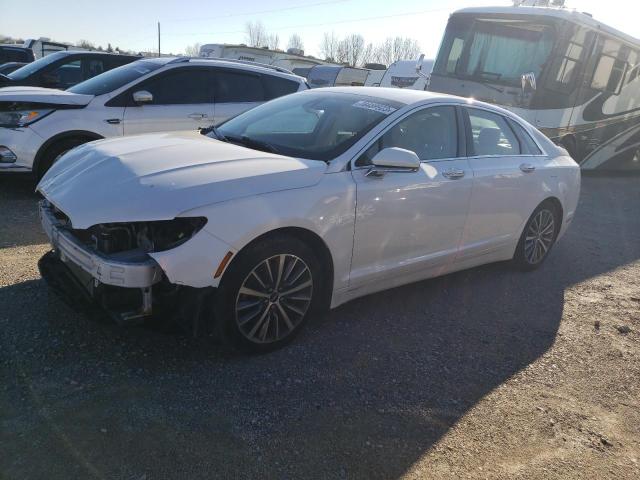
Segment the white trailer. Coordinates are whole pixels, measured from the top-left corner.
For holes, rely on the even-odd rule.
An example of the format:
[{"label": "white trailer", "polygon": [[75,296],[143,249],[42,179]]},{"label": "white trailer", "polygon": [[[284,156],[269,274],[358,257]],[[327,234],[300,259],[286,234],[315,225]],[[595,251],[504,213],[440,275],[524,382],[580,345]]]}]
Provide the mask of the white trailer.
[{"label": "white trailer", "polygon": [[399,60],[390,65],[380,82],[380,87],[403,88],[421,90],[425,90],[428,86],[431,73],[435,60],[430,59],[426,60],[422,54],[418,60]]}]

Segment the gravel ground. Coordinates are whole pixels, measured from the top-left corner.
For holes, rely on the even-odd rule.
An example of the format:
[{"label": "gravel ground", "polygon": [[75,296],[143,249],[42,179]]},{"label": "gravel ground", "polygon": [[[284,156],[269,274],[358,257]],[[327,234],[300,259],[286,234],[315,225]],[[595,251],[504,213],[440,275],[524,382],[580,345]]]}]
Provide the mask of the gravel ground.
[{"label": "gravel ground", "polygon": [[638,178],[585,178],[578,216],[543,268],[533,273],[514,272],[505,265],[493,265],[407,286],[353,301],[311,324],[290,347],[266,356],[244,357],[190,338],[138,328],[124,329],[74,312],[49,291],[37,272],[36,261],[48,249],[38,224],[31,184],[15,178],[0,178],[0,479],[67,479],[356,478],[513,478],[640,479],[640,191]]}]

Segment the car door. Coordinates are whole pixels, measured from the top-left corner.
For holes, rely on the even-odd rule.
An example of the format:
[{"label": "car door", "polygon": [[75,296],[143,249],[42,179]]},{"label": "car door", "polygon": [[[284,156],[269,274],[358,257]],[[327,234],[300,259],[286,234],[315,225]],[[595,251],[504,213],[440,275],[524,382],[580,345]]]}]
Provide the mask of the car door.
[{"label": "car door", "polygon": [[[142,133],[183,130],[193,130],[211,125],[213,116],[212,91],[211,75],[209,69],[205,68],[187,67],[189,68],[175,68],[156,75],[138,84],[129,90],[124,116],[124,134],[129,135]],[[152,94],[152,101],[144,104],[136,104],[133,99],[133,94],[138,91],[146,91]]]},{"label": "car door", "polygon": [[[464,156],[465,143],[460,139],[461,117],[455,106],[442,105],[422,108],[401,119],[384,132],[355,163],[352,172],[357,188],[357,201],[355,231],[350,287],[357,287],[373,282],[389,279],[391,285],[445,273],[454,259],[460,244],[469,206],[473,178],[468,162]],[[414,151],[422,161],[419,171],[389,171],[380,176],[367,175],[371,159],[378,151],[391,147],[398,147]]]},{"label": "car door", "polygon": [[214,69],[214,113],[215,119],[214,123],[217,125],[231,118],[264,102],[265,98],[265,91],[261,75],[250,71],[219,68]]},{"label": "car door", "polygon": [[519,237],[522,227],[537,205],[540,198],[542,186],[541,168],[543,164],[541,152],[530,136],[527,143],[516,135],[517,124],[501,114],[480,108],[463,107],[468,143],[469,163],[474,175],[473,191],[460,259],[464,261],[479,257],[485,257],[510,250]]}]

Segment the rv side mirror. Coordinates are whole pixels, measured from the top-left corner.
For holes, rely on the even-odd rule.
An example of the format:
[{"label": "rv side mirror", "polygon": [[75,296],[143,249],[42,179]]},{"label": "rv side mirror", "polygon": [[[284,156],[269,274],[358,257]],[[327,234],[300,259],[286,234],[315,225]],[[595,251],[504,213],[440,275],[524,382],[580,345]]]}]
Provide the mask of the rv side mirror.
[{"label": "rv side mirror", "polygon": [[139,105],[151,103],[153,102],[153,95],[149,92],[145,90],[141,90],[133,93],[133,101],[137,104]]},{"label": "rv side mirror", "polygon": [[419,75],[421,73],[423,65],[424,59],[424,54],[421,54],[416,64],[416,71]]},{"label": "rv side mirror", "polygon": [[522,74],[521,81],[521,86],[523,94],[527,92],[527,86],[529,86],[530,90],[535,91],[537,88],[536,80],[536,76],[534,72],[530,72]]}]

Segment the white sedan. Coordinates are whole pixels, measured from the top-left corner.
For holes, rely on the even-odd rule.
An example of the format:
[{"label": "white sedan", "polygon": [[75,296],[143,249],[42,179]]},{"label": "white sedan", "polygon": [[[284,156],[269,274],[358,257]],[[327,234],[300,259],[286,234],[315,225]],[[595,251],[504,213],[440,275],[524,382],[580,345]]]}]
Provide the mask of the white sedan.
[{"label": "white sedan", "polygon": [[218,128],[196,133],[163,133],[97,141],[73,149],[56,163],[37,186],[44,198],[40,207],[41,221],[54,249],[40,261],[42,275],[66,293],[75,284],[124,323],[160,316],[172,318],[194,333],[215,332],[244,350],[267,351],[289,342],[313,313],[373,292],[491,262],[510,260],[525,270],[539,267],[572,221],[578,202],[581,171],[569,155],[524,121],[506,110],[471,100],[413,90],[345,87],[307,91],[276,99],[228,121]]}]

